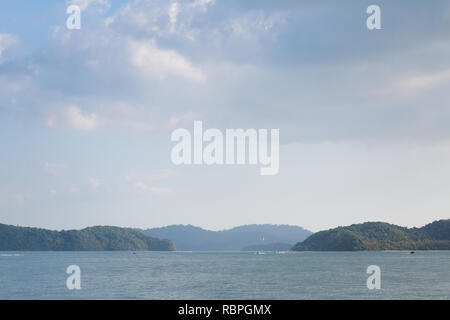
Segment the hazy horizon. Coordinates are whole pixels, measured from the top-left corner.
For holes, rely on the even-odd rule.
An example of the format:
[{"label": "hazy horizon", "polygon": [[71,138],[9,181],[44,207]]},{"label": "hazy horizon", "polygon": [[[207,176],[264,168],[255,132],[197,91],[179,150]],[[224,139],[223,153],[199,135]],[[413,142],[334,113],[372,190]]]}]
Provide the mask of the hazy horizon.
[{"label": "hazy horizon", "polygon": [[[175,224],[156,226],[145,227],[139,226],[108,225],[107,224],[89,225],[83,227],[73,228],[63,228],[55,229],[36,226],[30,225],[12,225],[14,226],[23,227],[27,227],[45,229],[56,231],[69,230],[80,230],[85,228],[101,226],[107,226],[123,228],[129,228],[146,230],[153,229],[158,229],[167,227],[178,226],[187,227],[189,226],[202,229],[206,231],[212,231],[216,232],[229,230],[241,227],[252,226],[280,226],[299,227],[307,231],[314,233],[321,231],[325,231],[331,229],[348,226],[355,224],[361,224],[359,223],[353,223],[346,225],[339,225],[333,226],[329,228],[318,230],[312,230],[308,228],[301,225],[284,224],[266,223],[261,224],[257,223],[247,224],[235,225],[230,227],[219,229],[213,229],[197,225],[187,224]],[[401,227],[414,228],[420,228],[426,225],[436,221],[443,220],[449,220],[447,219],[437,219],[424,224],[424,225],[409,226],[397,225]],[[374,223],[378,222],[392,224],[386,221],[364,221],[363,223]],[[3,224],[0,220],[0,224]]]}]

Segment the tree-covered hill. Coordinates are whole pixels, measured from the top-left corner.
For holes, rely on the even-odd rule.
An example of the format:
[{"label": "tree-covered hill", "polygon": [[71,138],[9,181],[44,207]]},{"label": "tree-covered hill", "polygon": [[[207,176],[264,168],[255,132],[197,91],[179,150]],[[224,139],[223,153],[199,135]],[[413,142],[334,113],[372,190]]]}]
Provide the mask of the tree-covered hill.
[{"label": "tree-covered hill", "polygon": [[340,227],[315,233],[302,242],[296,244],[292,249],[295,251],[347,251],[370,250],[450,250],[450,220],[444,220],[436,221],[421,228],[407,228],[381,222],[369,222],[361,224],[356,224],[345,227]]},{"label": "tree-covered hill", "polygon": [[169,251],[175,250],[175,246],[172,241],[159,239],[150,237],[135,229],[106,226],[99,226],[86,228],[81,230],[55,231],[43,229],[24,227],[17,227],[9,225],[0,224],[0,251],[95,251],[130,250]]}]

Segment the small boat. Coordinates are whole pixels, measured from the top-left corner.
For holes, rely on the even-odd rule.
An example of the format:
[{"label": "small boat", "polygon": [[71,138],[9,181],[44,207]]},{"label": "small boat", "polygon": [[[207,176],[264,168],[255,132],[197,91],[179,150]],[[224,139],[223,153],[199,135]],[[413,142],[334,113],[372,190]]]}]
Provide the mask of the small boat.
[{"label": "small boat", "polygon": [[411,251],[410,254],[415,254],[415,252],[413,251]]}]

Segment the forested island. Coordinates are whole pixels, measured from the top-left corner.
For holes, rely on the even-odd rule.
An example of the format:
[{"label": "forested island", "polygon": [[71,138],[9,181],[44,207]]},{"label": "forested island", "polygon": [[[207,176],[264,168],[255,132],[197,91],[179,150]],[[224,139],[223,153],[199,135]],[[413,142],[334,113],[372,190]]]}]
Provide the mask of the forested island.
[{"label": "forested island", "polygon": [[344,227],[340,227],[315,233],[302,242],[296,244],[292,249],[294,251],[353,251],[376,250],[450,250],[450,219],[436,221],[419,228],[407,228],[381,222],[368,222],[361,224],[356,224]]},{"label": "forested island", "polygon": [[18,227],[4,224],[0,224],[0,251],[102,251],[129,250],[136,251],[140,250],[157,251],[171,251],[176,250],[174,243],[169,240],[163,240],[151,237],[135,229],[106,226],[98,226],[86,228],[81,230],[55,231],[43,229],[26,227]]}]

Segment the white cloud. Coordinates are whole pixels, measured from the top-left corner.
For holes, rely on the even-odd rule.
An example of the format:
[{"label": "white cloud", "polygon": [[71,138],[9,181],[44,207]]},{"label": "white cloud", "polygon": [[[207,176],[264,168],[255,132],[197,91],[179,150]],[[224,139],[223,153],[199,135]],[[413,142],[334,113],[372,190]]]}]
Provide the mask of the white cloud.
[{"label": "white cloud", "polygon": [[175,76],[196,82],[204,82],[206,78],[205,74],[200,69],[196,68],[182,56],[175,51],[171,50],[163,50],[158,48],[153,41],[130,41],[129,46],[129,50],[131,58],[131,64],[136,67],[142,70],[147,77],[163,79],[169,76]]},{"label": "white cloud", "polygon": [[150,190],[153,195],[162,196],[170,194],[172,192],[171,189],[167,188],[155,187],[151,187]]},{"label": "white cloud", "polygon": [[51,175],[56,176],[61,176],[65,174],[68,168],[68,166],[67,164],[63,164],[51,163],[46,162],[44,165],[44,168],[45,172]]},{"label": "white cloud", "polygon": [[163,25],[167,26],[170,24],[167,18],[168,11],[167,10],[167,0],[158,2],[154,1],[135,1],[125,5],[112,15],[106,18],[104,21],[105,26],[110,27],[118,31],[127,31],[127,32],[135,30],[136,28],[146,33],[151,32],[158,32]]},{"label": "white cloud", "polygon": [[47,116],[47,117],[45,121],[45,125],[49,128],[51,128],[55,127],[57,119],[55,115],[51,115]]},{"label": "white cloud", "polygon": [[85,10],[91,5],[97,5],[102,6],[108,8],[110,7],[110,4],[108,0],[70,0],[66,2],[69,5],[75,5],[79,6],[81,10]]},{"label": "white cloud", "polygon": [[[177,1],[131,1],[117,10],[107,23],[85,28],[79,33],[70,32],[61,26],[60,35],[71,34],[71,41],[55,44],[43,61],[52,61],[53,65],[33,58],[37,72],[30,72],[29,85],[21,75],[14,83],[35,94],[32,102],[40,112],[47,112],[57,116],[39,118],[49,127],[67,124],[78,130],[92,130],[99,127],[118,131],[154,134],[178,127],[192,124],[192,115],[214,122],[211,126],[237,125],[266,126],[274,123],[284,129],[286,139],[338,139],[369,135],[383,138],[394,132],[383,133],[386,126],[382,114],[405,127],[412,124],[402,120],[414,118],[404,112],[404,108],[389,106],[392,96],[427,89],[444,82],[448,75],[444,72],[435,74],[427,74],[426,63],[420,65],[426,75],[396,78],[407,70],[413,70],[421,60],[417,52],[408,56],[410,60],[417,55],[413,63],[396,58],[385,64],[392,51],[389,46],[381,63],[376,59],[372,62],[350,53],[357,50],[341,50],[334,56],[320,50],[323,54],[314,54],[315,50],[325,44],[333,32],[328,32],[313,40],[304,34],[303,23],[308,27],[309,19],[297,23],[294,18],[308,14],[308,8],[301,13],[287,11],[285,6],[255,9],[252,5],[201,14],[199,8],[211,6],[215,1],[205,0]],[[437,47],[423,46],[436,67],[438,62],[445,71],[445,45]],[[3,79],[0,74],[0,94],[13,83],[11,77]],[[67,85],[68,71],[74,77],[73,85]],[[291,40],[299,36],[303,45],[297,48],[298,43]],[[283,32],[287,33],[275,41],[272,37]],[[432,105],[442,104],[445,99],[436,99]],[[176,24],[175,32],[170,32],[170,23]],[[398,83],[384,80],[398,78]],[[388,129],[394,127],[394,123],[387,123]],[[69,102],[77,105],[66,109]],[[124,107],[114,107],[119,101]],[[192,40],[187,38],[188,33],[193,35]],[[386,83],[392,91],[386,92]],[[362,133],[363,126],[369,128]]]},{"label": "white cloud", "polygon": [[138,185],[142,186],[143,181],[161,181],[179,179],[182,175],[178,172],[174,170],[170,169],[161,169],[150,172],[130,172],[125,174],[124,178],[126,182],[134,184],[135,186]]},{"label": "white cloud", "polygon": [[154,195],[159,196],[167,195],[171,193],[171,191],[169,188],[153,187],[146,184],[142,182],[138,182],[135,184],[135,188],[140,191],[143,192],[149,192]]},{"label": "white cloud", "polygon": [[168,11],[169,19],[171,26],[171,31],[173,32],[177,21],[177,17],[180,11],[179,6],[180,5],[176,2],[175,2],[171,4]]},{"label": "white cloud", "polygon": [[215,0],[195,0],[194,2],[190,3],[189,7],[190,6],[196,8],[198,7],[205,11],[207,10],[207,6],[209,5],[213,5],[215,4]]},{"label": "white cloud", "polygon": [[90,184],[93,189],[98,189],[100,187],[101,183],[99,179],[95,178],[90,178],[89,181]]},{"label": "white cloud", "polygon": [[250,12],[252,13],[245,14],[231,20],[229,28],[232,36],[243,38],[253,38],[256,34],[269,32],[277,26],[286,23],[286,18],[284,14],[279,13],[267,15],[262,12]]},{"label": "white cloud", "polygon": [[394,87],[399,90],[403,93],[415,93],[431,88],[444,82],[450,80],[450,70],[445,70],[443,71],[435,72],[404,76],[396,80]]},{"label": "white cloud", "polygon": [[113,101],[105,103],[109,106],[106,111],[105,109],[102,114],[101,124],[108,129],[146,134],[150,134],[157,130],[156,122],[151,111],[151,109],[146,106],[137,105],[132,103],[127,103],[119,101]]},{"label": "white cloud", "polygon": [[150,187],[144,183],[142,182],[138,182],[135,184],[135,188],[142,191],[149,191],[150,189]]},{"label": "white cloud", "polygon": [[82,131],[87,131],[94,130],[97,125],[97,117],[95,113],[87,114],[83,114],[80,109],[76,106],[70,106],[65,109],[66,117],[68,122],[74,129]]},{"label": "white cloud", "polygon": [[13,199],[19,204],[23,204],[25,201],[25,196],[24,198],[23,194],[19,194],[21,193],[13,195]]},{"label": "white cloud", "polygon": [[4,53],[9,49],[17,45],[19,42],[18,38],[14,35],[10,34],[4,34],[0,33],[0,63],[2,63]]},{"label": "white cloud", "polygon": [[181,177],[181,174],[173,170],[169,169],[164,169],[152,174],[151,179],[155,181],[165,180],[169,180],[176,179]]},{"label": "white cloud", "polygon": [[79,194],[81,194],[79,189],[75,187],[69,187],[68,190],[69,195],[72,196],[77,197],[81,195]]},{"label": "white cloud", "polygon": [[188,113],[186,114],[182,114],[175,116],[170,117],[168,121],[168,128],[172,130],[177,129],[177,128],[191,125],[196,118],[199,118],[192,113]]}]

